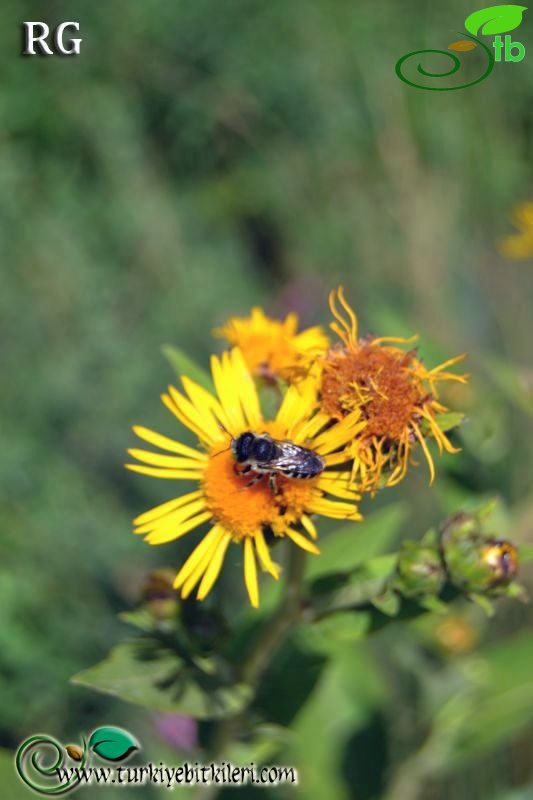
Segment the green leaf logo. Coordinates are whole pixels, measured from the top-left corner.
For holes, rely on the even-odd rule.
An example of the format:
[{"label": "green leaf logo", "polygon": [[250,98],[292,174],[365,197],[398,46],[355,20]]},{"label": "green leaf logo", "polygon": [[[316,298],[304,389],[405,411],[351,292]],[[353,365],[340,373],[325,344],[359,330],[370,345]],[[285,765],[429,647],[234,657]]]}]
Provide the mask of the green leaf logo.
[{"label": "green leaf logo", "polygon": [[518,27],[522,20],[523,11],[527,10],[527,7],[516,5],[497,5],[477,11],[468,16],[464,23],[467,31],[474,35],[480,34],[489,35],[493,35],[508,32]]},{"label": "green leaf logo", "polygon": [[92,750],[100,757],[109,761],[119,761],[123,760],[133,751],[140,748],[140,746],[136,739],[128,732],[120,728],[109,726],[105,726],[97,729],[93,732],[89,740],[88,747]]}]

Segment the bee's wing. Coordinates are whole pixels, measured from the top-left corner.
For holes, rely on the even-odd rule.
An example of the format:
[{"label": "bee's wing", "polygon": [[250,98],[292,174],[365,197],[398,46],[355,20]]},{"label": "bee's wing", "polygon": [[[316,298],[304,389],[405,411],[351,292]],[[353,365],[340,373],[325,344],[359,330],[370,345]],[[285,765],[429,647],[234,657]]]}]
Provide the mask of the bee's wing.
[{"label": "bee's wing", "polygon": [[276,444],[278,452],[272,464],[281,471],[289,471],[294,467],[300,465],[305,458],[309,451],[289,441],[277,441]]}]

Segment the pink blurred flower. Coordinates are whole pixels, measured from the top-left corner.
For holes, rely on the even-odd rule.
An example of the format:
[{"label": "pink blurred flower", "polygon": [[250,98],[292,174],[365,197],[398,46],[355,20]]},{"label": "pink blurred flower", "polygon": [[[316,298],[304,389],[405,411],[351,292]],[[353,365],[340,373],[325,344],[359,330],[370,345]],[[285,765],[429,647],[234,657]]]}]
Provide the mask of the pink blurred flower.
[{"label": "pink blurred flower", "polygon": [[182,752],[191,752],[195,750],[197,746],[197,736],[198,728],[196,720],[188,716],[176,714],[166,714],[160,713],[154,719],[154,725],[155,729],[161,738],[165,740],[170,746]]}]

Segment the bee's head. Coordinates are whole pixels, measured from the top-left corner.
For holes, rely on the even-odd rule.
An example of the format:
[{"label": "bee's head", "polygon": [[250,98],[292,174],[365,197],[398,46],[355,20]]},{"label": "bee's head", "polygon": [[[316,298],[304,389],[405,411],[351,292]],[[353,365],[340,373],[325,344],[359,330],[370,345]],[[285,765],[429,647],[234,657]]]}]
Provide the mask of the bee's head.
[{"label": "bee's head", "polygon": [[238,463],[242,463],[248,460],[252,454],[252,447],[256,437],[252,432],[248,431],[241,434],[232,440],[231,447],[234,457]]},{"label": "bee's head", "polygon": [[234,457],[238,463],[252,460],[260,463],[268,461],[274,457],[276,452],[276,448],[270,436],[266,435],[259,436],[249,431],[247,431],[232,440],[231,447]]}]

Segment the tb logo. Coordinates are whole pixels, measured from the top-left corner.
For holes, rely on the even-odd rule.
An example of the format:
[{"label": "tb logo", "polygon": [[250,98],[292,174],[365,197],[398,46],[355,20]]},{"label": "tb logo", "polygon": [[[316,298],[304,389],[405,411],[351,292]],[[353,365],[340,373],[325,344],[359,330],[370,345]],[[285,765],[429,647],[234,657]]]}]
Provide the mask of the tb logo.
[{"label": "tb logo", "polygon": [[47,42],[50,35],[50,28],[46,23],[38,21],[22,22],[23,42],[22,54],[27,56],[34,55],[39,55],[50,56],[57,54],[64,56],[74,56],[80,54],[81,38],[69,38],[65,44],[64,37],[66,29],[72,29],[79,31],[79,23],[71,21],[62,23],[57,26],[53,32],[52,41],[52,46]]},{"label": "tb logo", "polygon": [[[495,37],[493,45],[495,53],[495,59],[498,63],[502,58],[502,48],[505,47],[505,62],[519,62],[524,58],[525,52],[525,48],[523,44],[519,42],[511,42],[511,36],[506,35],[504,41],[502,41],[502,37],[499,35]],[[516,55],[513,55],[513,49],[517,51]]]}]

